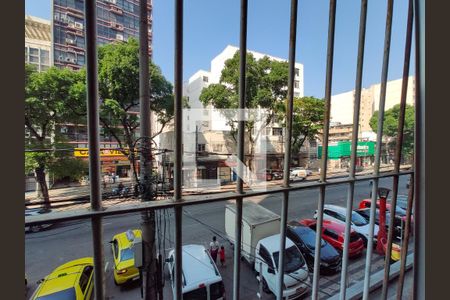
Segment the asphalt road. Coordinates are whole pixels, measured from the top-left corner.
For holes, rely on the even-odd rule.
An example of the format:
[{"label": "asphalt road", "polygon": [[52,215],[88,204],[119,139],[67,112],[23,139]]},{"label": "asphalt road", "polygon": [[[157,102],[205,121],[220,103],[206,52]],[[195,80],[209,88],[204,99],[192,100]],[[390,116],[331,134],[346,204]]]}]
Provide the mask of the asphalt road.
[{"label": "asphalt road", "polygon": [[[28,277],[27,299],[36,287],[36,281],[46,276],[56,267],[67,261],[87,256],[92,256],[92,237],[90,221],[75,221],[56,225],[50,229],[41,232],[26,234],[25,239],[25,271]],[[232,298],[232,275],[233,271],[232,260],[233,251],[225,237],[224,222],[224,216],[226,201],[188,207],[184,209],[183,228],[183,244],[200,244],[207,247],[213,235],[217,236],[220,243],[225,245],[227,263],[225,267],[219,267],[225,286],[228,300]],[[116,234],[131,228],[139,228],[140,214],[106,217],[103,222],[104,228],[103,235],[105,259],[105,266],[107,271],[106,284],[107,296],[111,299],[140,299],[140,290],[137,284],[120,287],[114,286],[112,274],[112,258],[109,240]],[[292,192],[289,200],[288,220],[297,220],[305,218],[312,218],[314,211],[317,207],[319,194],[317,189]],[[243,262],[241,269],[241,299],[257,299],[258,283],[249,265]],[[160,231],[166,238],[161,245],[161,250],[173,248],[174,233],[174,226],[173,211],[167,210],[161,214]],[[348,183],[327,187],[325,204],[333,204],[345,206],[348,187]],[[320,296],[324,298],[339,292],[340,273],[332,276],[321,276],[320,285]],[[365,257],[365,251],[362,257],[350,260],[349,275],[349,286],[364,278]],[[256,202],[280,215],[282,194],[267,195],[246,200]],[[355,183],[354,207],[362,200],[369,197],[371,187],[367,181]],[[372,273],[383,268],[384,261],[382,256],[374,253],[372,260],[373,264]],[[406,183],[409,176],[401,176],[399,187],[399,194],[407,194]],[[392,178],[380,179],[380,186],[392,188]],[[165,299],[172,299],[169,280],[165,282]],[[274,299],[273,295],[264,294],[264,299]]]}]

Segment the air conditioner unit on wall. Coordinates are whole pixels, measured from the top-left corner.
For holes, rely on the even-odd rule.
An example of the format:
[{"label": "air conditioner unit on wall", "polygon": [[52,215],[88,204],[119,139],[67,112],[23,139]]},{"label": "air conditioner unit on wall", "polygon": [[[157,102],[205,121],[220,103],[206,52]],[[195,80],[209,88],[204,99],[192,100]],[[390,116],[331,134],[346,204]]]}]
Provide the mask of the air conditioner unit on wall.
[{"label": "air conditioner unit on wall", "polygon": [[83,24],[79,22],[75,22],[75,27],[79,29],[83,29]]},{"label": "air conditioner unit on wall", "polygon": [[116,39],[122,41],[124,40],[124,38],[122,34],[116,34]]},{"label": "air conditioner unit on wall", "polygon": [[74,39],[66,38],[66,43],[74,45],[72,44],[75,44],[75,40]]}]

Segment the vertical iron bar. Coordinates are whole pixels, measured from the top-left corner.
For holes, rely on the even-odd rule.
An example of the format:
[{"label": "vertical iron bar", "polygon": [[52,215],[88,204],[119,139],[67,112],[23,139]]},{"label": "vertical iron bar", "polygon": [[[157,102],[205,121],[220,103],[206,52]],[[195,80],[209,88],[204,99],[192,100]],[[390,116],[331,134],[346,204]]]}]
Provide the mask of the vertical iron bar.
[{"label": "vertical iron bar", "polygon": [[[141,141],[140,146],[140,182],[142,186],[142,201],[153,201],[153,189],[151,180],[152,168],[151,137],[150,85],[149,78],[148,27],[148,11],[147,4],[148,0],[140,0],[139,41],[139,92],[140,114],[140,137]],[[143,243],[144,259],[143,277],[144,295],[144,299],[155,299],[157,296],[157,276],[155,242],[155,210],[143,211],[141,214],[141,222]]]},{"label": "vertical iron bar", "polygon": [[[328,150],[328,141],[330,122],[331,96],[332,86],[332,79],[334,55],[335,22],[336,10],[336,0],[330,0],[328,36],[327,49],[326,83],[325,90],[325,100],[324,125],[322,143],[322,155],[320,181],[322,182],[326,182],[327,172]],[[318,203],[317,221],[316,230],[317,234],[316,239],[316,244],[314,266],[312,290],[312,300],[318,299],[318,288],[320,273],[320,259],[315,259],[320,257],[320,246],[322,234],[323,212],[325,197],[325,186],[320,186],[320,193]]]},{"label": "vertical iron bar", "polygon": [[[238,143],[237,147],[238,161],[238,176],[236,184],[236,190],[238,194],[243,194],[243,180],[242,176],[244,175],[243,165],[244,161],[244,110],[246,106],[246,65],[247,43],[247,18],[248,0],[241,0],[240,9],[240,62],[239,85],[238,134]],[[243,197],[236,197],[236,204],[235,234],[234,253],[233,287],[233,300],[239,300],[240,290],[240,266],[242,234],[242,215]]]},{"label": "vertical iron bar", "polygon": [[[174,119],[175,131],[175,142],[174,165],[174,201],[178,202],[182,202],[182,139],[183,135],[182,126],[182,83],[183,61],[183,0],[175,0],[175,50],[174,69],[175,83],[174,87],[175,97],[175,115]],[[182,300],[182,206],[177,206],[174,208],[175,212],[175,295],[175,300]]]},{"label": "vertical iron bar", "polygon": [[426,240],[425,225],[425,135],[425,62],[425,0],[414,0],[415,22],[415,65],[416,93],[415,97],[416,101],[415,114],[415,154],[414,163],[415,161],[414,194],[415,203],[414,214],[414,229],[415,233],[414,246],[414,270],[413,299],[425,299],[425,244]]},{"label": "vertical iron bar", "polygon": [[[397,132],[394,173],[398,173],[400,169],[401,156],[403,144],[404,126],[405,120],[406,100],[409,76],[409,70],[411,46],[412,34],[412,22],[413,12],[412,1],[410,0],[408,10],[407,24],[405,46],[405,50],[402,85],[400,104],[399,120]],[[390,269],[390,255],[392,248],[392,244],[394,228],[394,223],[397,200],[399,176],[395,175],[393,178],[393,192],[390,210],[389,233],[388,231],[387,248],[386,253],[389,254],[385,256],[385,269],[382,292],[382,299],[386,299],[387,295]]]},{"label": "vertical iron bar", "polygon": [[[381,154],[385,105],[387,81],[389,65],[389,57],[391,37],[393,6],[393,0],[388,0],[386,22],[383,61],[381,79],[381,85],[379,109],[376,147],[374,171],[374,175],[378,176],[379,174]],[[374,179],[370,209],[369,230],[369,237],[367,243],[367,251],[364,284],[364,290],[363,299],[365,300],[369,299],[370,276],[374,234],[375,220],[376,202],[378,195],[377,194],[379,178]],[[390,253],[384,255],[390,257]]]},{"label": "vertical iron bar", "polygon": [[[365,33],[367,9],[367,3],[362,3],[361,10],[360,30],[360,34],[357,63],[357,72],[355,86],[355,97],[353,115],[352,142],[351,145],[351,154],[349,179],[355,179],[356,168],[357,148],[359,129],[359,121],[362,85],[362,80],[364,57]],[[352,215],[355,181],[349,182],[346,206],[346,216],[343,255],[340,288],[340,299],[344,300],[346,295],[346,291],[348,279],[348,252],[351,230],[351,221]]]},{"label": "vertical iron bar", "polygon": [[[86,71],[87,93],[87,114],[88,128],[89,158],[90,191],[91,209],[95,211],[102,210],[100,167],[99,123],[98,83],[97,76],[98,71],[97,58],[97,29],[96,0],[85,2],[85,18],[86,24],[85,28],[86,44]],[[91,219],[93,244],[94,270],[95,300],[105,299],[104,264],[102,217],[96,216]]]},{"label": "vertical iron bar", "polygon": [[[293,114],[293,95],[295,70],[296,45],[298,0],[291,0],[290,28],[289,47],[289,61],[288,94],[286,106],[286,125],[285,146],[283,183],[284,187],[289,187],[290,173],[291,145]],[[281,300],[283,297],[284,270],[285,252],[287,219],[289,198],[289,191],[284,191],[283,196],[281,214],[280,245],[278,270],[277,287],[277,299]]]},{"label": "vertical iron bar", "polygon": [[411,175],[411,182],[408,193],[407,208],[406,214],[405,229],[404,238],[401,251],[401,255],[400,270],[399,279],[397,287],[397,300],[401,300],[402,298],[405,272],[406,268],[406,260],[408,249],[409,240],[411,224],[411,220],[413,203],[414,183],[414,175]]},{"label": "vertical iron bar", "polygon": [[[393,0],[389,0],[388,3],[386,18],[386,27],[384,45],[383,64],[381,74],[381,83],[380,100],[378,112],[378,123],[377,140],[375,156],[374,174],[378,175],[380,171],[381,155],[381,150],[383,135],[384,114],[384,110],[386,99],[386,89],[389,66],[389,55],[391,40],[392,17],[393,5]],[[373,242],[375,225],[375,219],[376,203],[378,196],[378,177],[374,181],[372,188],[372,196],[370,208],[369,229],[369,238],[367,242],[366,267],[364,278],[364,290],[363,299],[365,300],[369,299],[370,276],[370,271],[372,263]],[[391,254],[386,254],[389,259]]]}]

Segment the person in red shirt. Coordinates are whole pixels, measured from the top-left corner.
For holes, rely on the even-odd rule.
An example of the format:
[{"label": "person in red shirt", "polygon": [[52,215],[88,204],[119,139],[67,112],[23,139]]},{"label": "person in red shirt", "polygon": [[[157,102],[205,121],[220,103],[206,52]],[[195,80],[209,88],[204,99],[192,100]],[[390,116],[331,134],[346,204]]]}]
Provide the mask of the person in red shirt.
[{"label": "person in red shirt", "polygon": [[221,266],[225,266],[225,251],[224,246],[221,246],[220,250],[219,251],[219,255]]}]

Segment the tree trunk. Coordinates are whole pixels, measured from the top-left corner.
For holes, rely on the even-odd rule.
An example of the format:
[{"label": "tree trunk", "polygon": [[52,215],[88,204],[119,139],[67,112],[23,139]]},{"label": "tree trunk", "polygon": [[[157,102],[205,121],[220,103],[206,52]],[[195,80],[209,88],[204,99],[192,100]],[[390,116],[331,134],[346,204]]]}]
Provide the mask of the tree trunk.
[{"label": "tree trunk", "polygon": [[36,176],[44,202],[44,208],[49,210],[50,206],[50,202],[49,197],[48,188],[46,180],[45,167],[43,166],[38,166],[35,170]]}]

